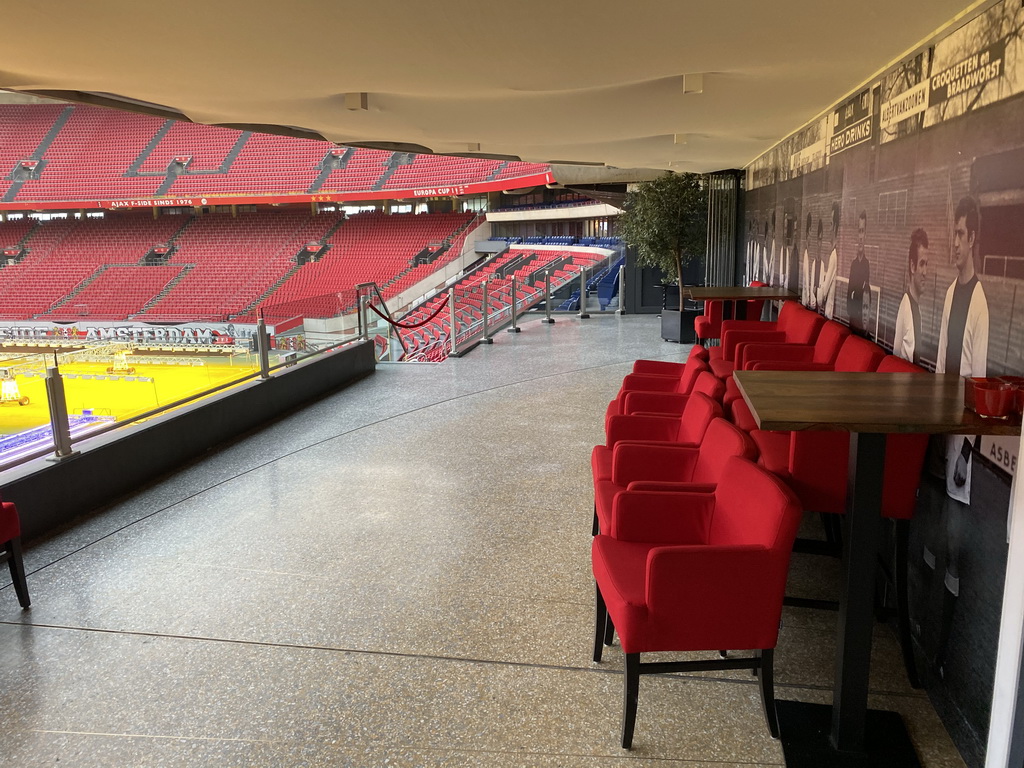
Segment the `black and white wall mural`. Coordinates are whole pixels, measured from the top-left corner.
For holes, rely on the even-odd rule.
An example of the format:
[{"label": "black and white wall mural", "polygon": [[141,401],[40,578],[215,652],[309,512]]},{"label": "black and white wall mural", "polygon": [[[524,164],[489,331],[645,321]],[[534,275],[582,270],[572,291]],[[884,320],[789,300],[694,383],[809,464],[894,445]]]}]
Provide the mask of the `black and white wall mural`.
[{"label": "black and white wall mural", "polygon": [[[745,278],[790,287],[807,305],[929,369],[971,376],[1024,375],[1024,8],[1019,0],[1000,2],[898,65],[756,160],[747,170]],[[1016,469],[1016,438],[957,437],[933,441],[913,523],[911,579],[915,640],[928,691],[969,764],[981,766],[988,723],[1006,552],[1010,476]]]}]

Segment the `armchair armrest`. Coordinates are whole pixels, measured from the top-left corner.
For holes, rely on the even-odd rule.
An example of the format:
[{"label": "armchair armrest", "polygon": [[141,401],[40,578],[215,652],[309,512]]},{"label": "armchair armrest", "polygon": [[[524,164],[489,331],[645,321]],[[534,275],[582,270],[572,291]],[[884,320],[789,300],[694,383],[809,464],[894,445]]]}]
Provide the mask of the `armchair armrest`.
[{"label": "armchair armrest", "polygon": [[688,444],[647,442],[643,441],[621,441],[613,447],[611,481],[618,485],[625,486],[633,481],[686,482],[690,480],[699,452],[699,448]]},{"label": "armchair armrest", "polygon": [[613,503],[612,515],[611,536],[622,541],[674,544],[703,544],[707,539],[715,504],[714,494],[685,492],[624,491],[617,494]]},{"label": "armchair armrest", "polygon": [[651,481],[644,480],[630,482],[625,489],[631,491],[652,491],[675,492],[714,493],[717,487],[715,483],[698,483]]},{"label": "armchair armrest", "polygon": [[606,434],[606,445],[610,448],[614,447],[616,443],[622,440],[636,440],[662,442],[675,442],[679,433],[679,417],[669,416],[651,416],[613,415],[608,419]]},{"label": "armchair armrest", "polygon": [[630,391],[661,391],[670,392],[675,391],[679,384],[679,377],[666,375],[632,373],[626,375],[623,380],[620,391],[624,393]]},{"label": "armchair armrest", "polygon": [[749,342],[742,345],[742,352],[738,351],[736,361],[738,369],[749,369],[753,363],[761,361],[780,361],[809,362],[813,361],[814,345],[780,344],[776,343],[768,344],[753,342]]},{"label": "armchair armrest", "polygon": [[682,377],[686,363],[656,360],[639,359],[634,362],[633,373],[642,374],[650,374],[670,376],[677,378]]},{"label": "armchair armrest", "polygon": [[774,343],[786,342],[786,334],[780,331],[770,330],[738,330],[723,331],[722,336],[723,359],[733,362],[736,362],[736,346],[745,342]]},{"label": "armchair armrest", "polygon": [[834,371],[834,367],[830,364],[824,363],[820,363],[792,361],[780,361],[765,360],[763,361],[754,361],[746,370],[790,371]]},{"label": "armchair armrest", "polygon": [[722,333],[732,330],[749,330],[772,331],[777,330],[777,323],[773,321],[749,320],[741,320],[732,319],[728,320],[724,320],[722,324]]},{"label": "armchair armrest", "polygon": [[681,415],[690,395],[673,392],[643,392],[636,391],[627,393],[622,404],[622,414],[648,413]]}]

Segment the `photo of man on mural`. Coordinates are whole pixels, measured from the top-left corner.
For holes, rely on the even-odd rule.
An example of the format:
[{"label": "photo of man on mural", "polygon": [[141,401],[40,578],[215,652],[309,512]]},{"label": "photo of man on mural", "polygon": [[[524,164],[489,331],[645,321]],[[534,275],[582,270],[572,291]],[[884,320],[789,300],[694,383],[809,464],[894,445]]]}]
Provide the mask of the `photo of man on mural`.
[{"label": "photo of man on mural", "polygon": [[902,298],[896,318],[893,346],[893,353],[920,366],[921,360],[921,347],[917,342],[922,338],[922,331],[920,301],[924,292],[927,276],[929,240],[925,229],[919,228],[912,232],[908,260],[907,289]]},{"label": "photo of man on mural", "polygon": [[826,318],[832,319],[834,315],[835,295],[835,281],[838,269],[838,243],[841,212],[841,208],[839,202],[832,202],[832,222],[831,251],[824,269],[824,273],[818,287],[818,309],[823,312]]},{"label": "photo of man on mural", "polygon": [[[965,197],[959,201],[954,214],[952,256],[958,274],[946,292],[942,312],[936,366],[936,373],[956,372],[963,376],[982,377],[987,376],[989,327],[989,314],[986,296],[975,269],[974,254],[981,222],[978,204],[973,198]],[[952,626],[956,602],[960,594],[959,554],[964,522],[971,500],[972,448],[978,439],[972,436],[952,435],[946,438],[945,467],[946,498],[942,511],[942,525],[935,527],[932,539],[924,544],[923,559],[932,576],[932,596],[941,591],[941,599],[930,597],[928,605],[939,604],[939,632],[929,653],[932,667],[941,677]],[[938,564],[943,562],[944,566],[940,588]]]},{"label": "photo of man on mural", "polygon": [[870,304],[870,266],[865,254],[865,245],[867,218],[866,211],[861,211],[858,219],[857,236],[857,248],[855,257],[851,263],[847,291],[847,312],[850,327],[854,330],[863,333],[866,328],[865,313],[868,309]]}]

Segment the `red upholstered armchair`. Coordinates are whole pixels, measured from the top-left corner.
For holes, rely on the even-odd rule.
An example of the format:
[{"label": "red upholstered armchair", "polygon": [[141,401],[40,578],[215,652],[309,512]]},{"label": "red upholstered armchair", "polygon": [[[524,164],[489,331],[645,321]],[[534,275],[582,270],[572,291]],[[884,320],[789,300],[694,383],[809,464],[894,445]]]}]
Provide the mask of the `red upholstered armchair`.
[{"label": "red upholstered armchair", "polygon": [[726,390],[726,383],[707,370],[699,372],[689,395],[672,392],[652,392],[634,391],[625,393],[622,403],[622,415],[644,414],[648,415],[657,414],[678,415],[682,413],[690,395],[695,392],[700,392],[721,403]]},{"label": "red upholstered armchair", "polygon": [[825,321],[823,317],[807,309],[797,301],[786,301],[780,313],[778,321],[774,323],[755,321],[724,321],[723,326],[721,354],[717,359],[712,353],[709,363],[712,371],[722,379],[731,375],[736,366],[738,346],[747,342],[813,345],[821,328]]},{"label": "red upholstered armchair", "polygon": [[723,417],[723,411],[719,402],[702,393],[696,392],[689,397],[682,415],[614,415],[609,421],[605,445],[595,446],[592,452],[592,469],[594,480],[611,478],[614,448],[622,442],[637,442],[700,444],[712,419]]},{"label": "red upholstered armchair", "polygon": [[[752,367],[756,370],[794,370],[852,372],[871,372],[876,370],[885,355],[884,350],[876,344],[858,336],[847,335],[832,366],[815,363],[764,361],[755,363]],[[744,429],[751,431],[756,429],[756,424],[735,383],[730,381],[726,386],[725,407],[731,421]],[[761,435],[761,440],[765,442],[774,441],[777,445],[776,451],[781,451],[783,445],[789,445],[784,437],[790,433],[766,432]]]},{"label": "red upholstered armchair", "polygon": [[699,445],[689,444],[635,442],[620,442],[612,451],[610,478],[594,478],[595,516],[593,532],[595,536],[599,530],[615,536],[611,523],[617,505],[632,503],[632,491],[712,490],[721,477],[728,459],[735,456],[756,460],[756,447],[749,435],[722,418],[715,418],[710,423]]},{"label": "red upholstered armchair", "polygon": [[699,344],[703,344],[707,340],[720,338],[724,307],[722,300],[709,300],[704,302],[704,313],[694,319],[694,332]]},{"label": "red upholstered armchair", "polygon": [[[618,511],[611,524],[619,536],[596,535],[592,545],[592,566],[597,586],[594,661],[600,663],[603,647],[617,631],[625,657],[622,747],[631,748],[636,716],[640,674],[717,669],[753,668],[758,674],[766,719],[772,736],[779,736],[773,685],[773,652],[777,639],[790,554],[801,514],[797,499],[779,479],[745,459],[734,457],[727,463],[714,493],[639,492],[631,503]],[[641,654],[655,652],[714,651],[721,649],[756,649],[752,657],[653,663],[640,663]],[[668,515],[661,507],[671,505]]]},{"label": "red upholstered armchair", "polygon": [[698,345],[693,345],[688,354],[687,361],[682,363],[662,360],[638,359],[633,363],[633,373],[668,375],[677,377],[681,376],[688,362],[695,358],[706,362],[709,357],[709,351],[705,348]]},{"label": "red upholstered armchair", "polygon": [[[848,433],[827,431],[773,432],[754,430],[751,435],[760,452],[759,463],[783,479],[796,493],[803,509],[837,515],[845,514],[848,474],[849,438]],[[887,437],[883,481],[882,516],[896,521],[895,553],[893,574],[900,638],[909,680],[917,688],[918,683],[911,642],[907,576],[909,521],[913,514],[928,441],[926,434],[892,434]],[[925,374],[924,369],[893,355],[887,355],[877,363],[877,373],[911,372]],[[851,336],[847,343],[871,344],[865,340]]]},{"label": "red upholstered armchair", "polygon": [[[740,345],[737,351],[736,370],[833,370],[843,344],[851,334],[850,329],[838,322],[829,320],[823,324],[814,343],[810,345],[747,342]],[[738,387],[730,376],[726,382],[725,404],[729,405],[741,396]]]},{"label": "red upholstered armchair", "polygon": [[20,604],[22,608],[29,608],[30,602],[22,554],[20,532],[20,520],[15,504],[8,502],[0,502],[0,539],[3,543],[3,550],[0,554],[0,563],[7,561],[14,588]]},{"label": "red upholstered armchair", "polygon": [[[696,337],[701,344],[706,340],[721,338],[722,326],[724,314],[724,302],[719,300],[711,300],[705,302],[703,314],[695,318],[694,327]],[[754,321],[759,320],[763,309],[764,300],[747,300],[745,304],[745,318]],[[765,283],[755,280],[750,283],[750,287],[766,287]]]},{"label": "red upholstered armchair", "polygon": [[[691,392],[699,374],[709,370],[703,356],[690,354],[686,363],[681,366],[677,373],[632,373],[625,376],[617,396],[607,405],[605,417],[606,425],[611,416],[624,413],[623,407],[627,395],[632,392],[652,392],[673,393],[684,397]],[[674,363],[666,363],[666,365],[681,365]],[[692,349],[702,349],[696,346]],[[661,361],[646,361],[652,363]]]}]

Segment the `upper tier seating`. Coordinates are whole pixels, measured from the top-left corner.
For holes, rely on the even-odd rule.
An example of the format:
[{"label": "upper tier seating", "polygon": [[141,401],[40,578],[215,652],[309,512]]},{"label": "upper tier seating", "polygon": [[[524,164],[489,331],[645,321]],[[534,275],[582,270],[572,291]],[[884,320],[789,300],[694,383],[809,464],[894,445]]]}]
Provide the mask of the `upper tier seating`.
[{"label": "upper tier seating", "polygon": [[[548,172],[546,165],[436,156],[414,156],[410,164],[396,165],[398,156],[381,150],[348,148],[336,156],[337,147],[329,142],[252,133],[218,127],[169,121],[161,118],[84,105],[0,105],[0,198],[18,184],[14,201],[113,201],[166,196],[349,193],[379,189],[383,179],[385,189],[394,190],[441,187],[508,179],[512,188],[516,178]],[[41,161],[33,177],[16,182],[6,178],[18,163],[33,158]],[[52,129],[57,133],[46,147],[42,144]]]}]

